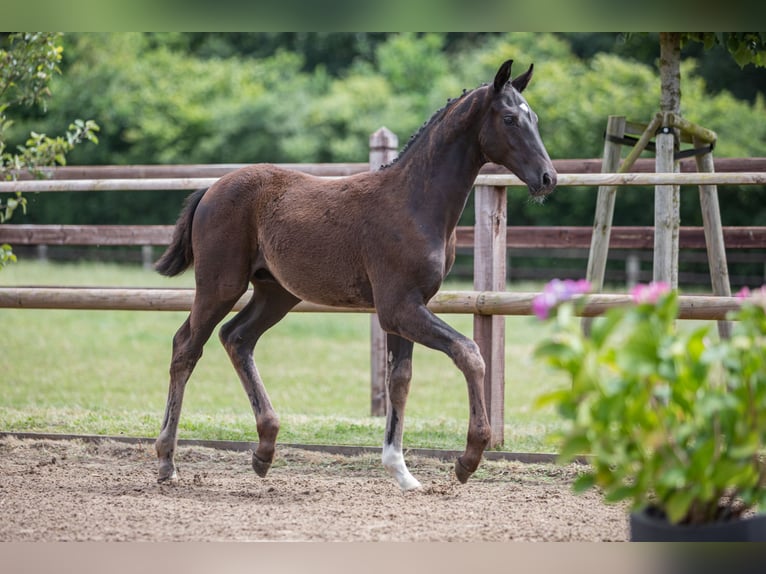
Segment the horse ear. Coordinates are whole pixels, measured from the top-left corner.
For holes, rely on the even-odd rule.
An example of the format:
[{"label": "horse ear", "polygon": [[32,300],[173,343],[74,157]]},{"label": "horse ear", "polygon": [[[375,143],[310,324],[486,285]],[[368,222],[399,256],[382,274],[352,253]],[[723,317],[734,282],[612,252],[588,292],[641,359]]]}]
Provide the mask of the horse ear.
[{"label": "horse ear", "polygon": [[514,60],[507,60],[502,64],[497,73],[494,80],[494,91],[500,93],[507,82],[510,78],[511,74],[511,67]]},{"label": "horse ear", "polygon": [[534,64],[531,64],[528,71],[514,79],[511,82],[513,86],[518,92],[522,92],[527,86],[533,74],[533,70]]}]

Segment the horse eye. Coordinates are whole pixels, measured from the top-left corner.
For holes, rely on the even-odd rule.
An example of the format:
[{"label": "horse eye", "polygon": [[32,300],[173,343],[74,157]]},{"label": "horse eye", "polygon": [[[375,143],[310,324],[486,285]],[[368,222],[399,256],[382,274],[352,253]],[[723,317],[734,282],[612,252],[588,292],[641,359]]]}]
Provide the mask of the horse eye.
[{"label": "horse eye", "polygon": [[505,115],[503,119],[504,123],[509,126],[516,124],[517,120],[516,116],[510,115]]}]

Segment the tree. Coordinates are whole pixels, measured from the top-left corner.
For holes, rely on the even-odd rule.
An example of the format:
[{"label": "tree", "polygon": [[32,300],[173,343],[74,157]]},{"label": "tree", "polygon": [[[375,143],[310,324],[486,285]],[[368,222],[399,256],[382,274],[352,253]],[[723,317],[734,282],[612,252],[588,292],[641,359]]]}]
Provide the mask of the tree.
[{"label": "tree", "polygon": [[[668,114],[679,115],[681,104],[681,43],[689,39],[703,42],[707,48],[717,42],[724,43],[741,67],[750,62],[760,66],[766,64],[766,38],[756,33],[694,33],[664,32],[660,35],[660,73],[661,87],[660,110],[664,118]],[[678,247],[676,230],[674,245],[667,253],[657,247],[660,243],[655,242],[655,281],[668,281],[676,288],[678,281]],[[663,188],[671,193],[660,193],[660,187],[657,188],[655,208],[655,224],[659,233],[661,221],[668,217],[678,227],[679,217],[679,186]],[[717,284],[713,277],[714,291],[718,294],[730,294],[728,275],[724,284]],[[719,211],[717,193],[714,197],[716,215]],[[658,135],[658,165],[662,156],[659,152],[660,140]],[[667,264],[657,263],[663,259]],[[719,240],[722,246],[722,236]]]},{"label": "tree", "polygon": [[766,66],[766,35],[758,33],[740,32],[735,33],[689,32],[684,33],[670,32],[660,33],[660,62],[661,92],[660,111],[678,113],[680,108],[681,90],[680,56],[682,44],[689,41],[701,42],[708,49],[717,44],[725,46],[741,68],[748,64],[753,64],[757,66]]},{"label": "tree", "polygon": [[[15,180],[24,170],[39,178],[43,176],[42,168],[54,165],[64,165],[66,154],[82,141],[98,142],[95,133],[100,128],[92,121],[75,120],[63,136],[52,137],[32,131],[25,143],[16,147],[15,151],[7,151],[5,133],[13,124],[6,114],[20,107],[46,106],[46,100],[52,95],[48,86],[53,75],[60,72],[59,66],[63,49],[57,42],[61,35],[50,33],[16,33],[5,36],[0,43],[0,177],[4,180]],[[19,191],[10,197],[0,200],[0,224],[9,221],[16,209],[26,210],[26,201]],[[16,259],[9,245],[0,245],[0,268]]]}]

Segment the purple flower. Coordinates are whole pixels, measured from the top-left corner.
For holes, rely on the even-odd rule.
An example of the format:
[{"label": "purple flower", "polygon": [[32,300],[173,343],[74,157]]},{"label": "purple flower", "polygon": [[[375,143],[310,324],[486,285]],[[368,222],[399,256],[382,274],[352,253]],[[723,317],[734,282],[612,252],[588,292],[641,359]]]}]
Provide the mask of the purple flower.
[{"label": "purple flower", "polygon": [[543,292],[535,297],[532,302],[532,309],[534,314],[541,320],[547,319],[551,310],[556,306],[557,302],[555,296],[551,293],[547,293]]},{"label": "purple flower", "polygon": [[670,292],[670,286],[664,282],[652,282],[648,284],[638,284],[632,289],[630,294],[633,301],[639,304],[645,303],[654,304],[664,294]]},{"label": "purple flower", "polygon": [[541,293],[532,300],[532,310],[537,317],[542,320],[547,319],[551,312],[558,304],[571,299],[577,295],[583,294],[589,292],[591,288],[590,284],[586,279],[576,280],[567,279],[565,280],[554,279],[544,286],[542,293]]}]

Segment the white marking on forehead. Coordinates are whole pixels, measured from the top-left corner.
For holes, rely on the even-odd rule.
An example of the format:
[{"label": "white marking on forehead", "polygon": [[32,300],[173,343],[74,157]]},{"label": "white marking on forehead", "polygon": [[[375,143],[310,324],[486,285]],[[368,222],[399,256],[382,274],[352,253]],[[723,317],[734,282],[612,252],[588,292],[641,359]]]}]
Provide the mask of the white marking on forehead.
[{"label": "white marking on forehead", "polygon": [[523,103],[522,102],[519,106],[523,111],[529,113],[530,111],[530,109],[527,104]]}]

